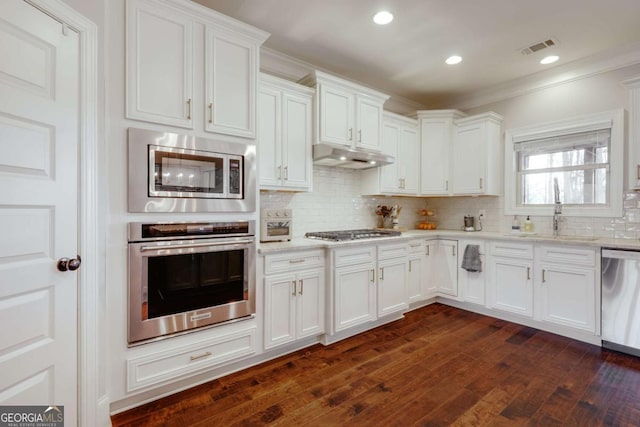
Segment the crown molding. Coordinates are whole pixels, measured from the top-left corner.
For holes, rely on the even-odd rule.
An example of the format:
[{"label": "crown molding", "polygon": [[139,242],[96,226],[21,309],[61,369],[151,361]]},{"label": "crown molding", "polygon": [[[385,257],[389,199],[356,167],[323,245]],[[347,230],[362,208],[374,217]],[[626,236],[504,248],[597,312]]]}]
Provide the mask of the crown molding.
[{"label": "crown molding", "polygon": [[[260,48],[260,61],[261,71],[272,75],[296,82],[315,71],[327,73],[362,86],[377,90],[369,85],[335,73],[330,70],[312,64],[264,46]],[[391,93],[390,97],[385,104],[385,109],[394,112],[405,115],[415,113],[416,110],[425,109],[425,106],[413,100]]]},{"label": "crown molding", "polygon": [[543,72],[539,72],[529,76],[498,85],[456,98],[447,104],[447,108],[452,108],[464,110],[470,109],[516,97],[602,74],[635,65],[640,64],[640,43],[634,43],[603,54],[595,55],[568,63]]}]

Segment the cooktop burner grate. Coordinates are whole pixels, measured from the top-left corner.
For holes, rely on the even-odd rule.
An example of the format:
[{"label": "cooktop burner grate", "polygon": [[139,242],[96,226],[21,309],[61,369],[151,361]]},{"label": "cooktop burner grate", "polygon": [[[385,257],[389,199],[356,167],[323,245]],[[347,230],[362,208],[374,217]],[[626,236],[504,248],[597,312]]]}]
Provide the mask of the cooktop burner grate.
[{"label": "cooktop burner grate", "polygon": [[400,231],[394,230],[366,229],[360,229],[356,230],[343,230],[319,232],[309,232],[305,234],[305,238],[309,238],[334,241],[345,241],[363,239],[398,236],[402,235]]}]

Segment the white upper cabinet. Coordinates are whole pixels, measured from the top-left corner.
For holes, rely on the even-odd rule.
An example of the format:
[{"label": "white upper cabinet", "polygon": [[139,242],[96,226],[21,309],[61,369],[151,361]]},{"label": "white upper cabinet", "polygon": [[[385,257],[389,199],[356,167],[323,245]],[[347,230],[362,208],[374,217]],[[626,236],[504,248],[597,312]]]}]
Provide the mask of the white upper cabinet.
[{"label": "white upper cabinet", "polygon": [[312,103],[313,89],[264,74],[260,74],[259,98],[258,137],[260,189],[310,191],[312,180],[312,156],[311,152],[312,118]]},{"label": "white upper cabinet", "polygon": [[455,124],[455,132],[451,162],[452,193],[462,194],[502,195],[503,160],[503,151],[501,141],[501,127],[502,117],[494,113],[487,113],[457,120]]},{"label": "white upper cabinet", "polygon": [[438,195],[502,195],[503,160],[501,137],[501,116],[491,112],[463,118],[464,114],[456,110],[418,111],[421,143],[420,194],[425,196]]},{"label": "white upper cabinet", "polygon": [[416,120],[385,111],[383,118],[383,128],[382,151],[395,158],[395,163],[377,168],[371,168],[362,171],[362,194],[418,194],[419,188],[419,155],[420,151],[417,124]]},{"label": "white upper cabinet", "polygon": [[313,73],[300,80],[300,83],[316,88],[316,122],[315,143],[326,143],[375,151],[382,151],[382,121],[383,105],[389,96],[373,90],[315,70]]},{"label": "white upper cabinet", "polygon": [[189,16],[174,12],[168,14],[156,2],[145,0],[128,0],[127,5],[127,66],[126,117],[133,119],[193,129],[193,39],[192,22]]},{"label": "white upper cabinet", "polygon": [[250,138],[255,138],[256,92],[259,48],[255,41],[247,39],[212,26],[207,26],[206,31],[205,60],[205,86],[207,115],[204,126],[207,131]]},{"label": "white upper cabinet", "polygon": [[[249,138],[255,138],[256,128],[256,103],[257,77],[259,66],[259,47],[268,36],[265,32],[231,19],[219,13],[194,3],[169,0],[127,0],[127,36],[126,40],[127,66],[126,117],[131,119]],[[203,72],[194,68],[194,63],[204,68]]]},{"label": "white upper cabinet", "polygon": [[454,130],[454,121],[459,118],[464,117],[464,113],[456,110],[433,110],[418,112],[421,151],[420,160],[420,195],[448,195],[451,191],[449,173],[449,167]]}]

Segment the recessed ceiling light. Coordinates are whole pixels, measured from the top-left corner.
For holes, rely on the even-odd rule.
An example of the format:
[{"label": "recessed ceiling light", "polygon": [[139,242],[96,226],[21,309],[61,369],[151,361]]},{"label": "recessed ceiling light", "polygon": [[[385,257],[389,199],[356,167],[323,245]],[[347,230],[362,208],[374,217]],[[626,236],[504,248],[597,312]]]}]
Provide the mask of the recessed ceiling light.
[{"label": "recessed ceiling light", "polygon": [[553,56],[548,56],[544,58],[540,61],[540,63],[546,65],[546,64],[550,64],[556,62],[559,58],[558,56],[552,55]]},{"label": "recessed ceiling light", "polygon": [[393,19],[393,15],[390,12],[386,11],[380,11],[374,15],[373,20],[376,24],[383,25],[389,24]]},{"label": "recessed ceiling light", "polygon": [[445,62],[450,65],[454,65],[459,63],[462,61],[462,57],[455,55],[448,57]]}]

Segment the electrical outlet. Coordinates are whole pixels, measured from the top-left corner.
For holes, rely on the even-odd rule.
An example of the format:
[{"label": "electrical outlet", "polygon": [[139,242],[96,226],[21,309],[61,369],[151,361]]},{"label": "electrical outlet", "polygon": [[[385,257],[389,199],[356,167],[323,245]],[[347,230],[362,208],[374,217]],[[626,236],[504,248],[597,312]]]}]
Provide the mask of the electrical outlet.
[{"label": "electrical outlet", "polygon": [[478,212],[478,217],[481,218],[486,219],[486,210],[484,209],[480,209]]}]

